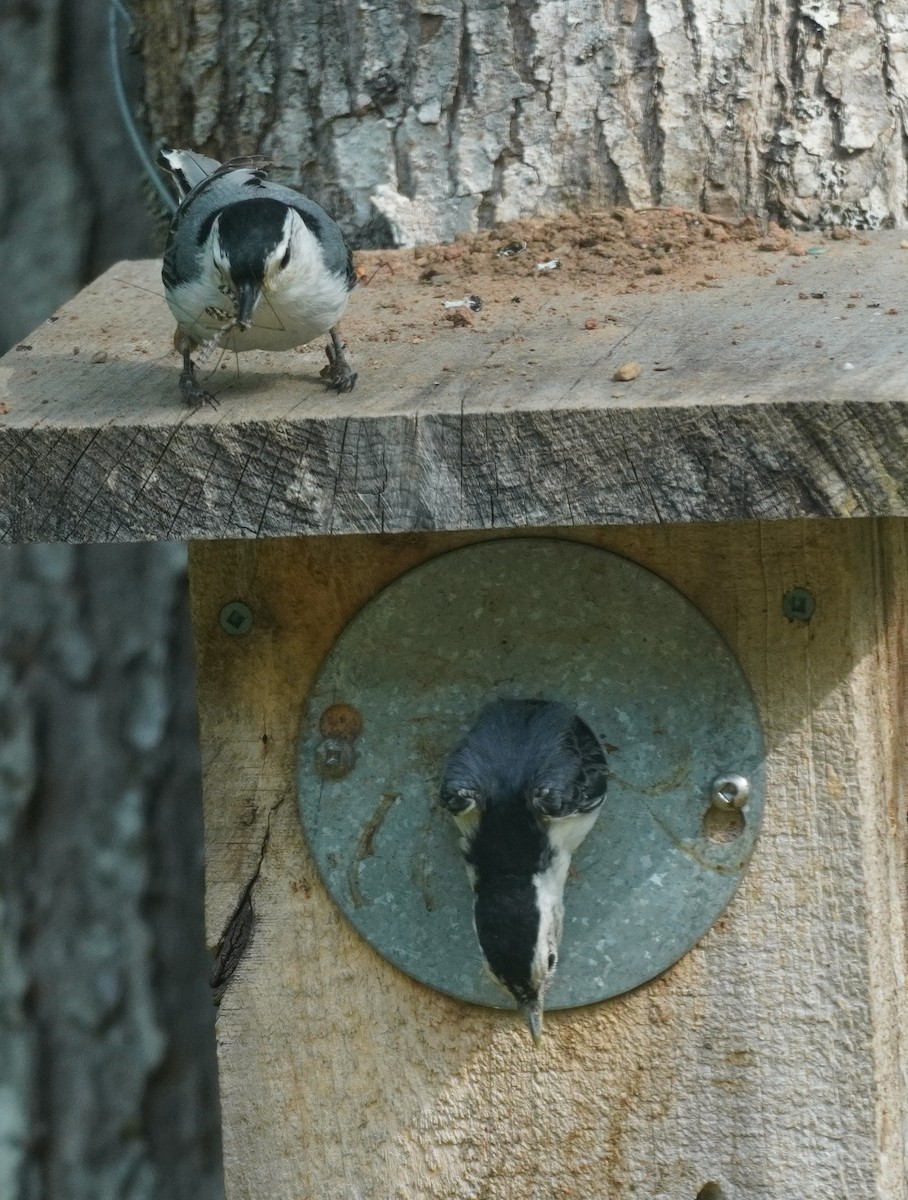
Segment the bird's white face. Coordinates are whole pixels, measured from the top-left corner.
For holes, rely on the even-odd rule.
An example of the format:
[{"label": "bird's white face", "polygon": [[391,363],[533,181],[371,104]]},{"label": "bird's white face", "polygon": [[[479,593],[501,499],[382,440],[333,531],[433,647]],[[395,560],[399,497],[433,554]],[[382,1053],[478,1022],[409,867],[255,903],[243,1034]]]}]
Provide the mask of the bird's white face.
[{"label": "bird's white face", "polygon": [[[280,288],[285,271],[292,274],[291,267],[303,257],[301,244],[308,233],[299,215],[292,209],[287,210],[281,237],[277,244],[264,253],[261,265],[262,271],[262,288],[267,289]],[[221,240],[219,222],[215,222],[211,237],[211,252],[214,265],[224,282],[231,288],[236,288],[229,252]]]},{"label": "bird's white face", "polygon": [[296,210],[285,207],[281,223],[257,239],[250,235],[237,242],[235,230],[224,232],[217,217],[203,255],[208,267],[201,294],[195,302],[181,301],[187,309],[202,308],[215,323],[232,320],[235,349],[284,349],[307,342],[336,323],[346,305],[347,279],[327,272],[318,241]]},{"label": "bird's white face", "polygon": [[541,996],[556,971],[563,924],[563,901],[564,881],[567,871],[566,866],[563,874],[553,865],[550,869],[534,878],[539,909],[539,926],[536,947],[531,972],[531,981]]},{"label": "bird's white face", "polygon": [[271,289],[280,287],[285,273],[290,274],[300,256],[300,227],[305,228],[298,214],[288,208],[281,240],[276,247],[267,254],[264,264],[264,288]]}]

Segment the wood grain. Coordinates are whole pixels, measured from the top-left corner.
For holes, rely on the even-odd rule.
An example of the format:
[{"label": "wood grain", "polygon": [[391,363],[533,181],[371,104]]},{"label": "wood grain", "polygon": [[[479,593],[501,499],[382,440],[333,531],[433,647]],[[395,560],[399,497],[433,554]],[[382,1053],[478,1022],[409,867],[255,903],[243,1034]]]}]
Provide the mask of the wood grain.
[{"label": "wood grain", "polygon": [[[833,516],[908,515],[908,317],[901,313],[904,259],[895,234],[882,233],[868,245],[837,241],[799,270],[805,294],[751,271],[726,279],[721,287],[607,298],[613,318],[592,332],[582,327],[597,286],[534,281],[521,305],[488,305],[468,331],[451,327],[433,290],[383,273],[353,295],[346,331],[360,379],[352,395],[327,394],[317,374],[325,359],[320,345],[284,355],[246,354],[238,377],[225,359],[215,381],[221,407],[190,412],[179,401],[170,325],[155,263],[119,264],[0,362],[0,539],[8,541],[117,541],[639,523]],[[631,383],[613,383],[614,367],[630,358],[642,362],[643,374]]]},{"label": "wood grain", "polygon": [[[299,828],[293,778],[298,723],[309,684],[340,629],[379,588],[413,565],[477,535],[431,534],[195,544],[190,559],[198,652],[208,848],[208,938],[215,947],[246,897],[254,912],[251,937],[225,989],[217,1020],[229,1200],[277,1196],[305,1200],[453,1200],[691,1198],[711,1179],[729,1200],[830,1200],[907,1200],[908,1046],[906,1042],[905,747],[908,524],[903,520],[817,521],[555,531],[626,554],[676,584],[715,623],[739,657],[759,700],[768,749],[766,818],[753,863],[729,910],[697,948],[659,980],[613,1002],[549,1017],[543,1048],[535,1053],[514,1016],[463,1005],[415,984],[377,956],[340,917],[320,884]],[[242,597],[256,614],[250,635],[230,639],[217,624],[221,604]],[[784,618],[781,597],[792,586],[809,587],[817,605],[809,624]]]}]

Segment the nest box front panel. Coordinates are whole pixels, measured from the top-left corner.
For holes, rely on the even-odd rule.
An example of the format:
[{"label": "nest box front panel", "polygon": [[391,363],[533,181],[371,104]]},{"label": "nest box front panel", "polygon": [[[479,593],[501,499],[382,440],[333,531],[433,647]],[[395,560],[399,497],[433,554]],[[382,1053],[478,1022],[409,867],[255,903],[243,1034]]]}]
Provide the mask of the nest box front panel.
[{"label": "nest box front panel", "polygon": [[350,622],[330,652],[308,699],[298,751],[298,793],[302,823],[321,875],[333,899],[363,937],[397,967],[433,988],[467,1001],[503,1008],[515,1003],[486,975],[472,923],[473,900],[453,823],[437,803],[444,764],[483,708],[498,698],[557,701],[575,711],[596,735],[608,757],[609,789],[597,822],[574,856],[564,895],[564,930],[557,973],[546,995],[547,1009],[589,1004],[628,991],[661,973],[697,943],[729,903],[753,852],[763,807],[764,747],[756,705],[741,668],[716,630],[683,595],[655,574],[616,554],[571,541],[510,537],[452,551],[415,568],[384,589]]}]

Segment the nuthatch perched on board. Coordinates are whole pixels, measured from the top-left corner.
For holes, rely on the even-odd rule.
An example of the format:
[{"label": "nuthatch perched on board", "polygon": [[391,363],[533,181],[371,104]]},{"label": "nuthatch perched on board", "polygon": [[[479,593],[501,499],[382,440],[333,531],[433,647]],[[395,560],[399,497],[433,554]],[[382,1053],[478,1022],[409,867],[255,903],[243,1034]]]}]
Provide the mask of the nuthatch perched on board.
[{"label": "nuthatch perched on board", "polygon": [[561,703],[530,700],[498,700],[485,708],[445,766],[439,803],[452,814],[461,834],[461,845],[474,895],[474,924],[485,962],[495,980],[510,992],[525,1015],[535,1045],[541,1040],[544,993],[556,970],[563,920],[563,893],[572,856],[594,824],[607,790],[607,766],[604,751],[588,725]]},{"label": "nuthatch perched on board", "polygon": [[184,359],[179,389],[191,406],[215,401],[198,383],[191,351],[222,345],[236,351],[253,349],[286,350],[300,346],[327,332],[332,340],[326,348],[329,364],[322,372],[330,388],[343,393],[352,389],[357,377],[348,364],[336,327],[356,280],[351,253],[339,228],[323,209],[296,190],[266,181],[263,158],[236,159],[223,164],[188,150],[162,152],[182,198],[171,224],[164,254],[162,275],[166,298],[178,326],[175,342]]}]

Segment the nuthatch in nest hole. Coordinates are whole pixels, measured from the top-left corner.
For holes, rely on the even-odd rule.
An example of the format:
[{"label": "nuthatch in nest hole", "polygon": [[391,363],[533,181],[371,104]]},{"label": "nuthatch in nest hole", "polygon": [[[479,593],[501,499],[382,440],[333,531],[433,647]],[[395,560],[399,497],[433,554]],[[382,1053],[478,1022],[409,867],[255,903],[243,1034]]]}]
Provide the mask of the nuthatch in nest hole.
[{"label": "nuthatch in nest hole", "polygon": [[525,1016],[535,1045],[541,1039],[544,993],[556,970],[563,920],[563,893],[572,856],[594,824],[607,791],[607,766],[604,751],[588,725],[563,704],[532,700],[498,700],[485,708],[445,766],[439,803],[452,814],[461,834],[461,845],[474,894],[474,924],[485,962],[495,980],[510,992]]}]

